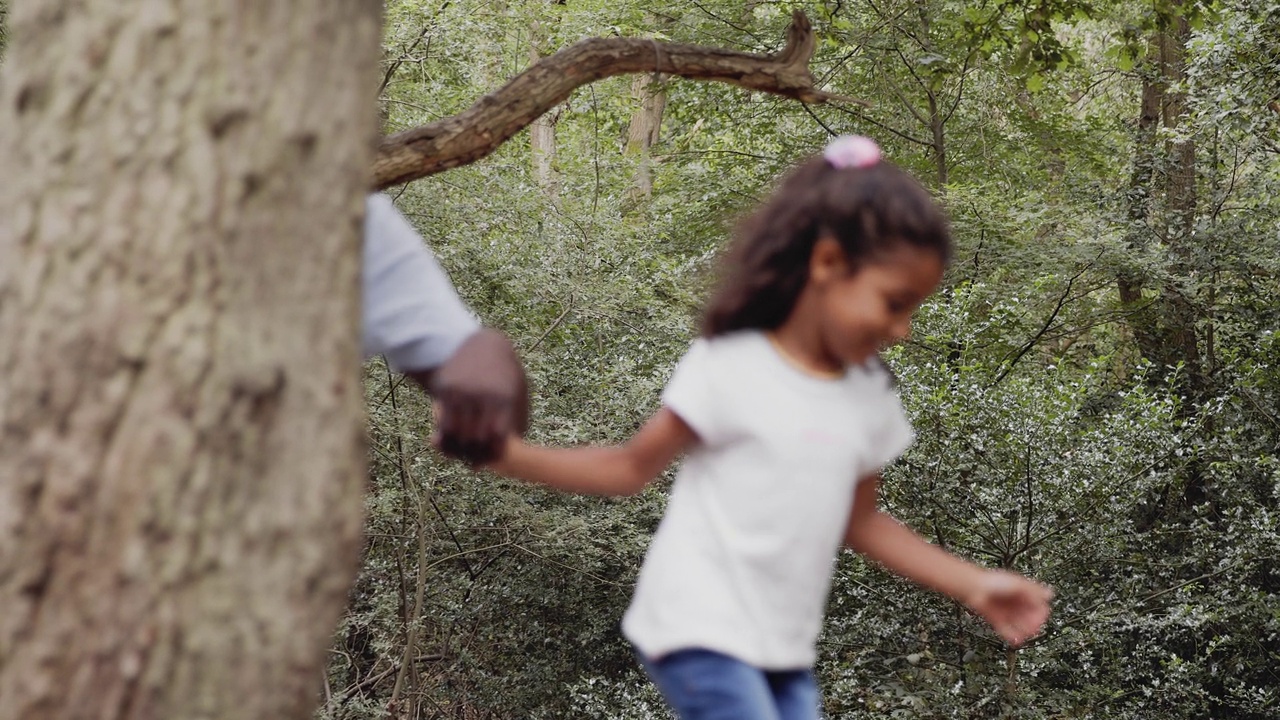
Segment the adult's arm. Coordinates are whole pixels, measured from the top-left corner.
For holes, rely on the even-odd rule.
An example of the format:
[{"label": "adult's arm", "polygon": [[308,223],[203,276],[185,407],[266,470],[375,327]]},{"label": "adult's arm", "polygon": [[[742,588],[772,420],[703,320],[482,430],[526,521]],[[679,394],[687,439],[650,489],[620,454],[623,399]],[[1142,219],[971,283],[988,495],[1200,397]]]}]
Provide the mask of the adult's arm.
[{"label": "adult's arm", "polygon": [[433,396],[437,404],[441,450],[474,465],[495,458],[509,435],[525,433],[528,421],[528,391],[523,367],[510,340],[499,331],[484,327],[460,298],[448,276],[412,226],[385,195],[377,194],[367,198],[364,232],[362,345],[366,356],[384,354],[392,368],[411,377]]}]

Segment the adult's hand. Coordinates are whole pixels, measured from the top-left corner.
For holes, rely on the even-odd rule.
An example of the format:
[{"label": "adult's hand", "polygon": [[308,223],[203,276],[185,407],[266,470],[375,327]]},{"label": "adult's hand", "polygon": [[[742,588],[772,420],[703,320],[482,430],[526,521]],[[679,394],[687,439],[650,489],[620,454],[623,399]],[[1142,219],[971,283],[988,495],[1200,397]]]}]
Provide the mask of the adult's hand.
[{"label": "adult's hand", "polygon": [[497,459],[510,436],[524,434],[528,426],[528,387],[523,367],[509,339],[497,330],[484,328],[471,335],[444,364],[430,371],[408,373],[433,396],[436,412],[437,432],[435,443],[442,452],[472,465],[480,465]]}]

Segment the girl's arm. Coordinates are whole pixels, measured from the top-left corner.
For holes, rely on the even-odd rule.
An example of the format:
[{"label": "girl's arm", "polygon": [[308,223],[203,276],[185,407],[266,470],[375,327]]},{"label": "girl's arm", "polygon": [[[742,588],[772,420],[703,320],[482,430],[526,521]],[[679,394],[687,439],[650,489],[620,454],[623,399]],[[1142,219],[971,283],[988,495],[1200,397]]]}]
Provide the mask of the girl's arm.
[{"label": "girl's arm", "polygon": [[509,438],[502,457],[486,467],[500,474],[570,492],[598,495],[631,495],[637,493],[664,470],[679,454],[696,442],[697,437],[693,430],[670,409],[663,407],[624,445],[603,447],[549,448],[528,445],[516,437]]},{"label": "girl's arm", "polygon": [[947,595],[984,617],[1008,643],[1017,646],[1039,633],[1049,614],[1049,602],[1054,594],[1050,588],[1015,573],[986,569],[962,559],[928,542],[877,507],[879,477],[869,477],[860,481],[845,538],[848,546],[898,575]]}]

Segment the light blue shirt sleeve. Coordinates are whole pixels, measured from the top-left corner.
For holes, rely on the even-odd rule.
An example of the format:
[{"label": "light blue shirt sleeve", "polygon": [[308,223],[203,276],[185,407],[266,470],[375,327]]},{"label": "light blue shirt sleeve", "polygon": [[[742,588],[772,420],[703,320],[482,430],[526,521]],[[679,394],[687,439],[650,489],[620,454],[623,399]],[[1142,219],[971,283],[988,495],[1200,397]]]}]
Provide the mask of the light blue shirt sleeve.
[{"label": "light blue shirt sleeve", "polygon": [[367,197],[364,230],[362,282],[362,346],[365,357],[384,353],[392,368],[399,371],[432,369],[445,362],[469,336],[480,328],[480,323],[458,296],[447,275],[421,237],[395,207],[387,195],[375,194]]}]

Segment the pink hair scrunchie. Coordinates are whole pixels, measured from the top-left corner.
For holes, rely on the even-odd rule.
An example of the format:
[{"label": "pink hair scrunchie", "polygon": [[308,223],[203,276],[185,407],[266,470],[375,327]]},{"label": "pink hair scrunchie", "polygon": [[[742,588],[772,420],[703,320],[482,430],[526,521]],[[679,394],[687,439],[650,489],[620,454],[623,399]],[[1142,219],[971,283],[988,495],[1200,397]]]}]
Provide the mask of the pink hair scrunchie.
[{"label": "pink hair scrunchie", "polygon": [[843,135],[835,138],[827,145],[822,154],[825,159],[836,169],[857,168],[870,168],[879,162],[882,156],[880,148],[874,141],[867,137],[859,135]]}]

